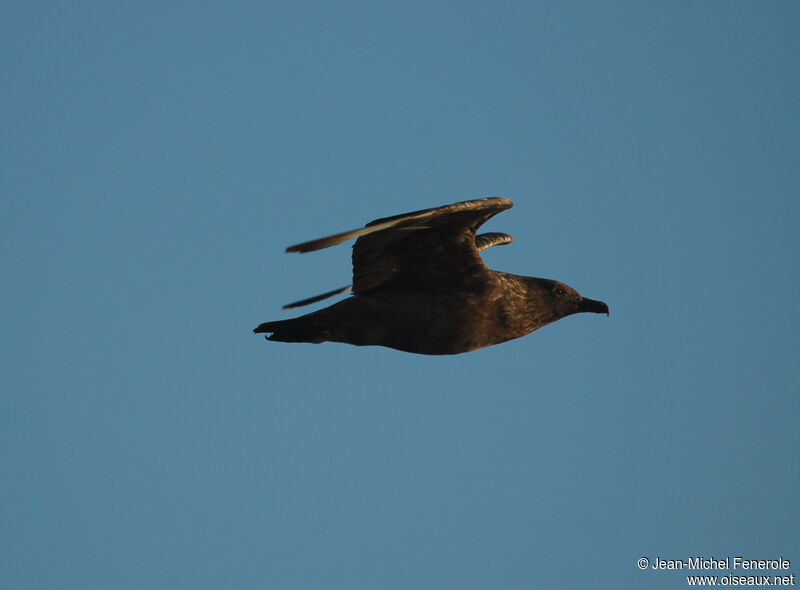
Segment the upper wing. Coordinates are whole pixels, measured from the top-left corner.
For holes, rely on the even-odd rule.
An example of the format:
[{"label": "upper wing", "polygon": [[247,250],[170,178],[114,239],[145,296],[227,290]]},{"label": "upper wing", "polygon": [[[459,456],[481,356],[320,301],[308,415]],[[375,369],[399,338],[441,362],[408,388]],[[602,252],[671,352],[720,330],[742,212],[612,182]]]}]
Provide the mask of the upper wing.
[{"label": "upper wing", "polygon": [[[493,232],[491,233],[480,234],[475,237],[475,244],[476,248],[479,252],[496,245],[502,245],[510,243],[514,240],[509,234]],[[351,289],[351,284],[319,295],[284,305],[282,309],[289,309],[304,306],[345,292]]]},{"label": "upper wing", "polygon": [[360,294],[374,289],[425,290],[441,288],[466,288],[483,284],[490,273],[477,252],[492,245],[510,242],[510,237],[505,234],[484,234],[476,241],[476,230],[494,215],[513,206],[511,200],[496,197],[461,202],[450,205],[375,220],[363,228],[303,243],[287,248],[288,252],[306,252],[331,246],[357,237],[353,250],[353,294]]}]

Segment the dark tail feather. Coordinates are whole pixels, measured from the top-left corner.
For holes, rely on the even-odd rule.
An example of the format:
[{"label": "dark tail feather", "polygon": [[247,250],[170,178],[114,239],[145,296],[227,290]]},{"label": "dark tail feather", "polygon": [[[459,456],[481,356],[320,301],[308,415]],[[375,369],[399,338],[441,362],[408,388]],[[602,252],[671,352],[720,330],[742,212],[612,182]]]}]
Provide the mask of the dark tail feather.
[{"label": "dark tail feather", "polygon": [[308,316],[302,316],[297,318],[263,323],[254,329],[254,333],[262,333],[269,334],[266,338],[271,341],[292,342],[300,342],[319,343],[327,340],[327,331]]}]

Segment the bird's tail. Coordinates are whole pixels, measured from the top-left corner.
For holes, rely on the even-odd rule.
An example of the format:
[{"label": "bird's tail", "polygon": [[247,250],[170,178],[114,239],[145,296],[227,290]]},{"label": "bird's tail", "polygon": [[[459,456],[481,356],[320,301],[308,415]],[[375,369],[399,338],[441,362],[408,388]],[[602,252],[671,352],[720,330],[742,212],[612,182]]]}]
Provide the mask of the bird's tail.
[{"label": "bird's tail", "polygon": [[267,334],[266,338],[271,341],[321,343],[327,340],[329,335],[327,329],[322,326],[316,319],[313,313],[296,318],[263,323],[254,329],[254,333],[263,333]]}]

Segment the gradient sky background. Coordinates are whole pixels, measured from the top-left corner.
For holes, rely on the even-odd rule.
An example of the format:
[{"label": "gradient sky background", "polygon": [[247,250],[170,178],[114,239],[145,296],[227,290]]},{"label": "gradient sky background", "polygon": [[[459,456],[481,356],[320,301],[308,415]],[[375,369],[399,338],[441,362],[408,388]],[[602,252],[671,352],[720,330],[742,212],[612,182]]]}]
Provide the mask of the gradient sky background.
[{"label": "gradient sky background", "polygon": [[[798,266],[800,211],[800,6],[795,2],[423,2],[145,2],[25,2],[0,8],[0,227],[2,231],[2,372],[0,376],[0,587],[20,589],[414,588],[685,587],[684,574],[638,570],[638,557],[787,557],[800,574],[800,491]],[[456,357],[424,357],[386,349],[269,343],[250,332],[259,322],[291,316],[281,305],[349,282],[349,245],[302,256],[283,254],[286,245],[363,225],[376,218],[491,194],[511,198],[516,204],[484,227],[513,234],[516,242],[484,253],[491,268],[561,280],[611,306],[611,316],[573,316],[520,340]]]}]

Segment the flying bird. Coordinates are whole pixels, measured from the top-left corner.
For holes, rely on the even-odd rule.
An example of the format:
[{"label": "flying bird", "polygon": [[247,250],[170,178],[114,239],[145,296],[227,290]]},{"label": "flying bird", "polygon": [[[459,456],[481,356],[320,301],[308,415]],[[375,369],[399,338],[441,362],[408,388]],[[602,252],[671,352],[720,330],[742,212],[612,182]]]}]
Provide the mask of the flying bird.
[{"label": "flying bird", "polygon": [[322,249],[356,238],[352,254],[353,276],[351,285],[284,306],[291,309],[351,290],[351,296],[328,307],[296,318],[263,323],[254,329],[254,333],[265,333],[270,341],[319,343],[329,341],[359,345],[379,345],[413,353],[440,355],[463,353],[520,337],[567,316],[581,312],[610,313],[605,303],[584,297],[567,285],[554,280],[522,276],[491,270],[485,265],[479,253],[489,247],[510,243],[513,237],[504,233],[475,234],[483,224],[496,214],[513,206],[512,201],[498,196],[456,203],[375,220],[360,228],[288,247],[285,251],[302,253]]}]

